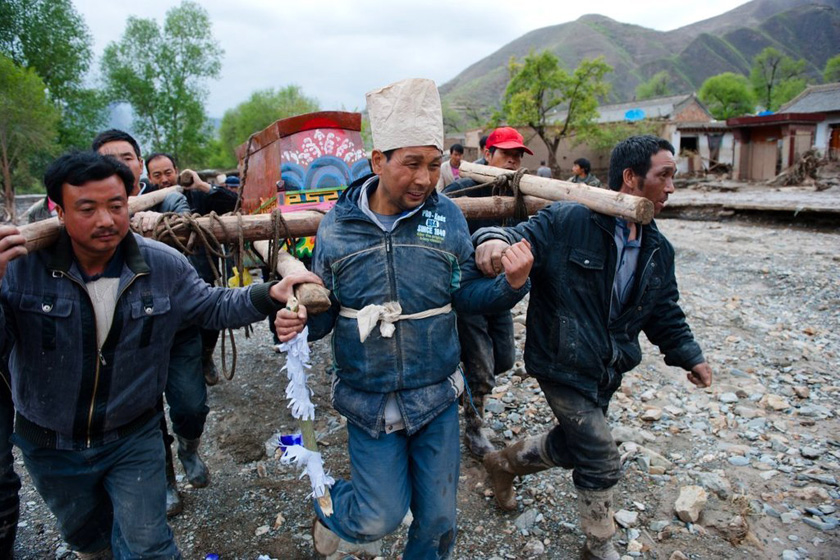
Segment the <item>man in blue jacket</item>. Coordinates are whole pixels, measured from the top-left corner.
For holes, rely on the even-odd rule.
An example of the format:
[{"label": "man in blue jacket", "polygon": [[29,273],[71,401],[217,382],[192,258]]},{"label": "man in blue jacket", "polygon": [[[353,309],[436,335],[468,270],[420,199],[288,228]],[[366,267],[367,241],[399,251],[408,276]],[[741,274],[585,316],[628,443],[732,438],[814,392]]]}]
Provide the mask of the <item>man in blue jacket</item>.
[{"label": "man in blue jacket", "polygon": [[[414,517],[403,556],[405,560],[448,558],[454,545],[456,502],[460,458],[457,400],[463,388],[455,312],[496,312],[510,308],[527,293],[531,256],[526,242],[513,245],[500,262],[504,275],[486,279],[476,268],[466,222],[459,208],[435,191],[441,162],[443,131],[439,96],[433,80],[405,80],[366,94],[374,145],[371,161],[375,177],[347,189],[319,226],[312,270],[324,278],[334,297],[332,309],[309,319],[310,338],[319,338],[331,331],[336,372],[332,389],[332,406],[348,419],[348,441],[352,481],[338,481],[331,491],[334,513],[327,518],[316,504],[317,517],[313,527],[315,551],[328,556],[336,551],[340,538],[352,542],[372,542],[395,530],[410,508]],[[281,310],[276,321],[279,338],[287,340],[303,329],[307,316],[304,308],[297,314]]]},{"label": "man in blue jacket", "polygon": [[[666,364],[685,368],[689,382],[701,387],[709,387],[713,374],[690,330],[678,302],[679,294],[674,272],[674,249],[653,222],[643,225],[597,213],[577,204],[556,203],[525,222],[511,228],[487,228],[475,233],[477,265],[491,275],[511,242],[529,240],[534,251],[533,285],[528,308],[525,362],[528,373],[537,379],[559,423],[550,432],[522,440],[483,459],[500,506],[506,510],[515,509],[514,476],[534,473],[556,466],[573,469],[573,479],[579,498],[579,514],[586,539],[583,558],[618,560],[620,556],[610,542],[615,531],[612,512],[612,489],[621,477],[619,454],[607,421],[607,407],[614,392],[621,386],[622,374],[634,368],[642,360],[638,337],[641,331],[664,353]],[[636,136],[617,144],[610,158],[609,183],[612,190],[649,199],[658,215],[674,188],[673,179],[676,169],[673,145],[653,136]]]},{"label": "man in blue jacket", "polygon": [[32,481],[56,519],[63,539],[84,558],[181,558],[166,520],[164,452],[156,407],[166,385],[169,353],[176,332],[185,324],[201,324],[210,328],[239,327],[259,320],[286,302],[295,283],[321,280],[311,273],[287,277],[280,284],[263,284],[240,290],[213,288],[200,279],[183,255],[166,246],[130,233],[127,198],[135,179],[130,169],[117,160],[92,152],[75,152],[60,157],[47,169],[45,184],[50,198],[56,202],[63,227],[56,245],[27,255],[23,238],[13,226],[0,226],[0,345],[8,363],[13,401],[16,412],[14,441],[19,447]]}]

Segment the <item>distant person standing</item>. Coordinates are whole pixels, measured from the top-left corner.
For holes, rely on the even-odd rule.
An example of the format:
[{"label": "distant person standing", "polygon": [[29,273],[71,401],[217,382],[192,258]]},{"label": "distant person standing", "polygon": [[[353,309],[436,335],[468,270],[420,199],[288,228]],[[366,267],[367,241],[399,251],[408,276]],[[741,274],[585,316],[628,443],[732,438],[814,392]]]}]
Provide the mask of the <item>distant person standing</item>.
[{"label": "distant person standing", "polygon": [[436,186],[437,192],[441,192],[447,186],[460,178],[460,166],[464,152],[464,148],[461,144],[455,143],[450,148],[450,159],[442,164],[440,170],[440,177]]},{"label": "distant person standing", "polygon": [[479,159],[475,160],[476,164],[486,165],[487,161],[484,154],[487,141],[489,136],[485,135],[480,138],[479,143],[479,152],[481,156]]},{"label": "distant person standing", "polygon": [[574,183],[584,183],[590,186],[597,187],[602,187],[601,181],[591,173],[591,165],[588,159],[582,158],[578,158],[573,163],[572,171],[575,174],[567,180]]},{"label": "distant person standing", "polygon": [[552,177],[552,173],[550,168],[546,166],[546,162],[544,160],[540,162],[540,167],[536,170],[536,175],[541,177],[550,178]]}]

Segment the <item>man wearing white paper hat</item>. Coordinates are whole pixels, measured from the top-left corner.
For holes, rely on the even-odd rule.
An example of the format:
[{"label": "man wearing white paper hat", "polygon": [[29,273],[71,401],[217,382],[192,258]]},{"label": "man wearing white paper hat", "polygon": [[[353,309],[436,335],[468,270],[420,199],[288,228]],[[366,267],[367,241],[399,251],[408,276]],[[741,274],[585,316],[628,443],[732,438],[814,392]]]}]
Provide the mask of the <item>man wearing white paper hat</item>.
[{"label": "man wearing white paper hat", "polygon": [[[414,517],[403,556],[404,560],[448,558],[453,548],[456,531],[455,516],[460,457],[457,400],[463,388],[455,311],[474,313],[509,309],[526,294],[532,259],[527,242],[510,248],[503,262],[505,274],[490,280],[476,269],[466,221],[457,206],[435,192],[441,161],[443,130],[439,93],[433,81],[411,78],[366,94],[374,145],[371,161],[375,176],[357,185],[350,185],[320,224],[312,269],[323,278],[334,296],[331,311],[308,319],[310,338],[317,339],[332,331],[335,362],[332,405],[348,419],[348,443],[353,481],[338,481],[331,491],[334,514],[328,517],[318,508],[313,530],[315,550],[326,556],[337,551],[340,539],[358,543],[374,541],[395,530],[410,508]],[[289,340],[308,323],[305,307],[297,313],[281,311],[275,323],[280,340]]]}]

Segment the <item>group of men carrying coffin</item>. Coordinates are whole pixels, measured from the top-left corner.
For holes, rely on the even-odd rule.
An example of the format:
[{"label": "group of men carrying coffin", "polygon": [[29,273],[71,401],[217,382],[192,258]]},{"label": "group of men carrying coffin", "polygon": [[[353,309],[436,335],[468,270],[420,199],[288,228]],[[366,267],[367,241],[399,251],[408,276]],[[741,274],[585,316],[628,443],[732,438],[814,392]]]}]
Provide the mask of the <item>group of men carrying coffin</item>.
[{"label": "group of men carrying coffin", "polygon": [[[0,291],[4,376],[11,394],[2,401],[0,428],[9,433],[16,412],[14,441],[34,484],[57,519],[62,536],[81,558],[181,558],[166,519],[166,476],[159,401],[167,384],[168,355],[177,332],[192,325],[214,330],[248,324],[275,311],[278,338],[289,341],[308,325],[312,341],[332,332],[335,368],[331,392],[334,409],[346,416],[351,477],[332,486],[333,514],[324,513],[314,500],[313,546],[323,556],[337,552],[341,539],[362,544],[394,532],[410,509],[413,515],[403,559],[449,558],[456,542],[456,500],[460,460],[458,401],[465,407],[467,448],[484,462],[500,508],[515,509],[514,477],[559,466],[573,470],[586,558],[619,559],[613,544],[612,490],[620,477],[619,455],[607,423],[606,408],[623,375],[642,359],[637,335],[642,331],[664,353],[666,363],[686,369],[689,382],[705,388],[713,376],[677,302],[673,248],[653,223],[642,225],[598,213],[578,204],[556,203],[520,224],[469,224],[449,196],[486,196],[463,179],[436,193],[444,139],[440,103],[434,82],[412,78],[366,94],[374,147],[370,160],[374,175],[347,188],[320,224],[310,272],[238,290],[210,287],[179,252],[130,232],[127,201],[136,177],[119,160],[91,152],[67,154],[52,164],[44,180],[64,227],[57,245],[28,255],[18,229],[0,225]],[[511,366],[514,349],[509,310],[530,291],[524,366],[539,383],[558,423],[552,430],[496,451],[481,431],[484,399],[498,374]],[[646,136],[628,138],[613,149],[608,184],[612,190],[650,199],[659,213],[673,189],[674,149],[665,140]],[[11,448],[0,447],[0,538],[10,552],[17,518],[17,479],[12,469]],[[488,165],[516,170],[527,149],[517,131],[505,127],[490,134],[484,153]],[[318,315],[284,309],[296,283],[317,282],[331,290],[331,309]],[[379,328],[360,329],[359,314],[376,316]]]}]

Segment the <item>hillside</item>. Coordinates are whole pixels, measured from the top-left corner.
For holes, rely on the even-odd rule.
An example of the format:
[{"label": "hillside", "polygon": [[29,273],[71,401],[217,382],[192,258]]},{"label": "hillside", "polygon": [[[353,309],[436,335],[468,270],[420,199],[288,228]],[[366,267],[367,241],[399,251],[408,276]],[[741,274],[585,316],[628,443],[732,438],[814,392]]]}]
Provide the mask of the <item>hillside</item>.
[{"label": "hillside", "polygon": [[755,0],[724,14],[671,31],[663,32],[620,22],[598,15],[585,15],[575,21],[531,31],[469,67],[441,87],[442,99],[454,107],[493,107],[498,105],[507,82],[507,64],[511,56],[521,58],[531,51],[548,49],[558,56],[566,68],[573,69],[583,59],[602,55],[615,70],[607,76],[613,88],[608,102],[632,101],[637,85],[662,70],[669,71],[672,93],[696,91],[707,77],[729,71],[748,75],[753,57],[769,45],[795,58],[804,58],[808,63],[808,71],[815,81],[819,80],[826,61],[840,50],[840,0]]}]

